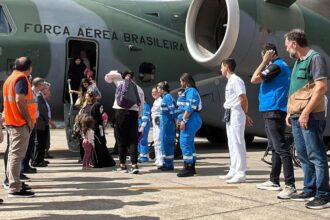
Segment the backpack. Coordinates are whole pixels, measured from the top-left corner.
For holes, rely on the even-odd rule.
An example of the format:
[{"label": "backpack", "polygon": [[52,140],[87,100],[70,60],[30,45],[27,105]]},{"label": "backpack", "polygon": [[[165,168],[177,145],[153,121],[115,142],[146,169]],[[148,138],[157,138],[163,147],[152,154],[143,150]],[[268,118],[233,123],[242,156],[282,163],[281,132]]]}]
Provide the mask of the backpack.
[{"label": "backpack", "polygon": [[116,98],[117,104],[121,107],[125,109],[130,109],[133,105],[138,104],[136,105],[140,106],[141,102],[138,92],[137,87],[134,82],[133,83],[131,79],[125,79],[123,83],[118,86],[116,90]]}]

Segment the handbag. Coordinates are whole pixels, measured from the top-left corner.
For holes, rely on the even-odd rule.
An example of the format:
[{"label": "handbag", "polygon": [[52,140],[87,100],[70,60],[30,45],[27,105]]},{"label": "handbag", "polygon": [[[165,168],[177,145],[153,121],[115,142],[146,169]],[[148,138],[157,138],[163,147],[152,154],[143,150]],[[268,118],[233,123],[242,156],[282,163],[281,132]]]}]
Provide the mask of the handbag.
[{"label": "handbag", "polygon": [[[305,108],[308,104],[313,94],[313,93],[315,86],[315,82],[313,82],[307,84],[296,92],[291,96],[289,98],[289,105],[288,112],[292,114],[300,114]],[[323,98],[313,111],[314,112],[320,112],[324,111],[324,100]]]},{"label": "handbag", "polygon": [[231,110],[232,109],[225,109],[223,120],[224,122],[229,123],[230,122]]}]

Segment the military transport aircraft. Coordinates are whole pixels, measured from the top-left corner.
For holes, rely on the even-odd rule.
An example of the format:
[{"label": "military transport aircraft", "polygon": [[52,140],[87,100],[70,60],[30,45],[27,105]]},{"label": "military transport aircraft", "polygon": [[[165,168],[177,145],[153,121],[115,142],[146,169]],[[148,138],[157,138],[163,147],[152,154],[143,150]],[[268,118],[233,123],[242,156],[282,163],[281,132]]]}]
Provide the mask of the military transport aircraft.
[{"label": "military transport aircraft", "polygon": [[[61,120],[67,117],[70,104],[68,96],[67,75],[70,61],[82,51],[86,52],[100,89],[103,95],[102,102],[105,106],[106,110],[110,112],[114,96],[114,85],[108,84],[104,81],[104,75],[111,70],[122,70],[130,69],[136,73],[136,82],[143,88],[150,102],[151,87],[161,80],[169,80],[172,90],[179,87],[178,81],[181,73],[188,72],[194,75],[203,101],[203,128],[201,133],[211,141],[219,140],[225,135],[222,119],[225,80],[219,78],[219,65],[221,60],[228,57],[234,57],[238,64],[237,72],[245,80],[250,106],[249,114],[254,118],[254,126],[245,130],[250,140],[253,135],[265,136],[263,121],[258,110],[258,87],[249,83],[251,75],[261,60],[260,49],[265,42],[273,42],[278,46],[280,55],[292,64],[285,52],[283,34],[293,28],[302,28],[307,32],[310,45],[325,56],[330,66],[330,40],[329,3],[325,0],[202,0],[36,0],[0,0],[0,61],[1,81],[5,80],[10,71],[10,65],[15,58],[24,55],[31,57],[33,64],[33,75],[45,77],[52,85],[53,96],[51,103],[54,117]],[[330,137],[330,128],[325,134]]]}]

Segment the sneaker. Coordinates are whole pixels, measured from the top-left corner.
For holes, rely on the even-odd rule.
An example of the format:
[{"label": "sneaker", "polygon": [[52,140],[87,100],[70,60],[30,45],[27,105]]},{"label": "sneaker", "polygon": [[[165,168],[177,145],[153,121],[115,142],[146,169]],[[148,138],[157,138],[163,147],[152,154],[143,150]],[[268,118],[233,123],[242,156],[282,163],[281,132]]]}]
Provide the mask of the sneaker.
[{"label": "sneaker", "polygon": [[228,173],[227,175],[223,176],[219,176],[220,179],[224,180],[228,180],[234,177],[235,174],[233,173]]},{"label": "sneaker", "polygon": [[34,197],[34,192],[27,191],[22,189],[23,190],[21,190],[18,192],[8,193],[8,197],[11,198],[27,198]]},{"label": "sneaker", "polygon": [[43,161],[39,163],[32,163],[32,166],[35,167],[46,167],[49,165],[44,161]]},{"label": "sneaker", "polygon": [[311,201],[309,201],[306,205],[305,204],[306,208],[313,209],[321,209],[330,208],[330,199],[323,198],[317,197],[316,197]]},{"label": "sneaker", "polygon": [[26,191],[31,190],[33,189],[28,185],[23,182],[22,183],[22,189]]},{"label": "sneaker", "polygon": [[31,179],[22,173],[20,175],[20,180],[23,182],[27,182],[31,180]]},{"label": "sneaker", "polygon": [[31,168],[26,169],[28,170],[22,171],[22,173],[31,174],[37,173],[37,169],[35,168],[29,167]]},{"label": "sneaker", "polygon": [[301,192],[301,193],[298,194],[298,193],[293,194],[290,198],[290,200],[304,202],[312,201],[314,198],[314,194],[310,193]]},{"label": "sneaker", "polygon": [[4,189],[8,190],[9,188],[9,183],[4,182],[2,185]]},{"label": "sneaker", "polygon": [[290,186],[286,185],[284,189],[279,193],[278,192],[277,198],[280,199],[290,199],[293,194],[296,193],[296,190],[294,186]]},{"label": "sneaker", "polygon": [[241,177],[235,176],[234,177],[228,180],[226,180],[226,183],[231,184],[235,184],[242,183],[246,181],[246,177],[244,176]]},{"label": "sneaker", "polygon": [[139,169],[137,165],[135,165],[131,167],[129,171],[129,173],[134,174],[138,174],[139,173]]},{"label": "sneaker", "polygon": [[256,188],[258,189],[265,190],[276,191],[280,191],[281,189],[280,185],[272,182],[269,180],[265,182],[257,185]]},{"label": "sneaker", "polygon": [[117,168],[116,171],[126,173],[128,172],[127,167],[126,165],[122,166],[121,164],[120,167]]}]

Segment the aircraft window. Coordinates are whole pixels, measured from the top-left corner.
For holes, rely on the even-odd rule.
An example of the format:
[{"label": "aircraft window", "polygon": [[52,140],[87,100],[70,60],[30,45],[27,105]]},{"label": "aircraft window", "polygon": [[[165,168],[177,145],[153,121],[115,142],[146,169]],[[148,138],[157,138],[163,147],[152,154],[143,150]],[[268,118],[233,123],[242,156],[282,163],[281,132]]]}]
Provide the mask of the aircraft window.
[{"label": "aircraft window", "polygon": [[144,62],[140,64],[139,71],[139,79],[143,82],[152,82],[155,78],[155,72],[156,74],[155,66],[151,63]]},{"label": "aircraft window", "polygon": [[0,33],[10,33],[12,29],[8,21],[5,13],[2,6],[0,6]]},{"label": "aircraft window", "polygon": [[147,15],[156,17],[160,17],[159,13],[157,12],[146,12],[148,13],[144,13]]}]

